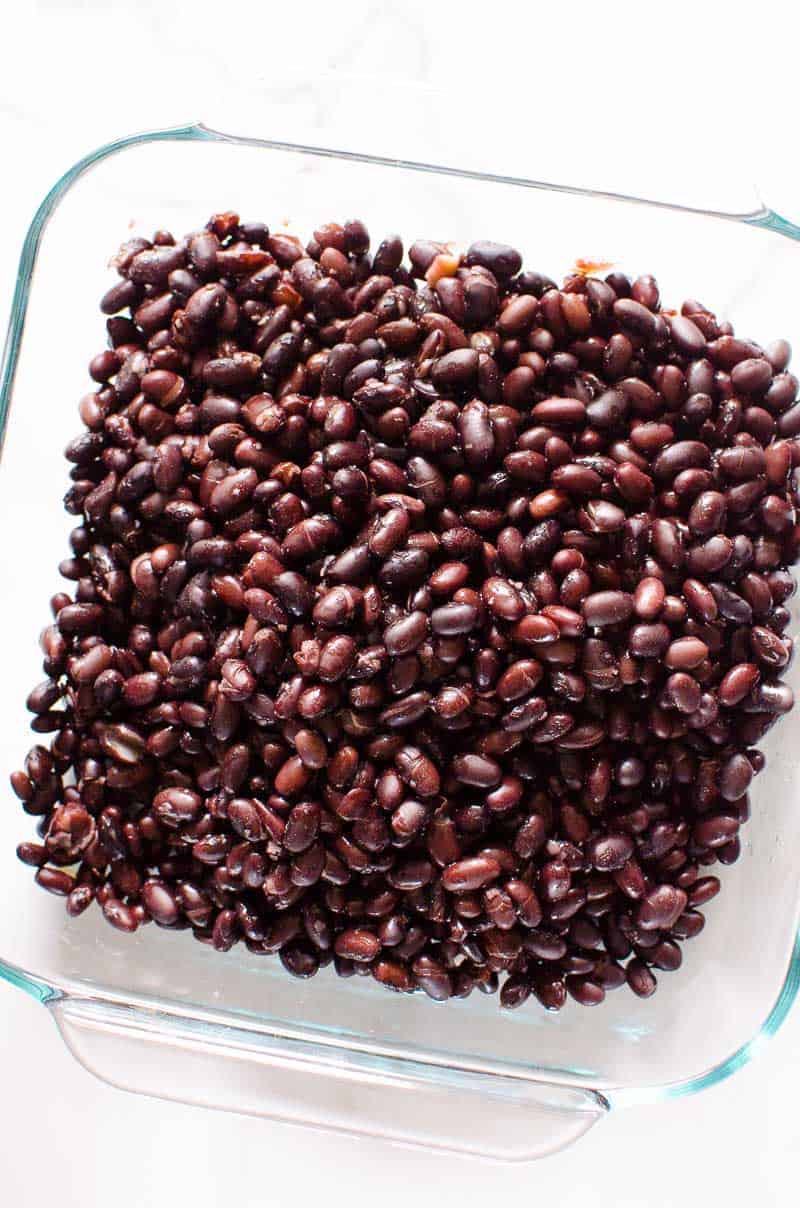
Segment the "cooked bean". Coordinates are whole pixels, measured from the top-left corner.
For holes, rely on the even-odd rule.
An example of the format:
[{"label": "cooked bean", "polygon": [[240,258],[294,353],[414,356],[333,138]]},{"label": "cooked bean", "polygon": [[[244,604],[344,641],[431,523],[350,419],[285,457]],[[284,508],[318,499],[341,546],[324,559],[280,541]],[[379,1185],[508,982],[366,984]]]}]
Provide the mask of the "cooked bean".
[{"label": "cooked bean", "polygon": [[609,871],[623,867],[630,858],[634,850],[634,845],[629,836],[620,834],[610,834],[591,840],[587,848],[587,853],[594,867],[600,871]]},{"label": "cooked bean", "polygon": [[466,603],[452,603],[433,610],[430,617],[431,628],[436,635],[451,636],[470,632],[476,625],[479,615],[478,609],[473,605]]},{"label": "cooked bean", "polygon": [[655,317],[652,312],[639,302],[631,298],[622,298],[613,303],[613,314],[622,326],[643,337],[651,337],[655,331]]},{"label": "cooked bean", "polygon": [[694,678],[685,672],[680,671],[672,674],[666,682],[666,692],[674,705],[681,713],[690,714],[695,712],[699,706],[702,693],[700,685]]},{"label": "cooked bean", "polygon": [[731,382],[735,392],[752,395],[761,394],[766,390],[772,380],[773,368],[767,358],[751,357],[737,362],[731,370]]},{"label": "cooked bean", "polygon": [[699,327],[688,317],[681,315],[674,315],[669,317],[668,321],[672,339],[680,352],[691,357],[695,357],[702,354],[706,347],[706,339]]},{"label": "cooked bean", "polygon": [[380,950],[381,946],[380,942],[374,934],[363,928],[351,928],[342,932],[337,938],[334,945],[334,949],[338,956],[360,963],[368,962],[374,959]]},{"label": "cooked bean", "polygon": [[653,621],[662,611],[666,594],[664,586],[661,580],[651,577],[644,577],[637,586],[633,598],[633,609],[637,616],[646,621]]},{"label": "cooked bean", "polygon": [[625,592],[608,590],[594,593],[586,598],[583,603],[583,614],[588,625],[597,628],[618,624],[629,619],[633,611],[634,604],[630,595]]},{"label": "cooked bean", "polygon": [[687,905],[687,895],[683,890],[671,885],[660,885],[649,892],[644,898],[637,911],[636,918],[637,925],[644,930],[658,929],[667,930],[675,923]]},{"label": "cooked bean", "polygon": [[650,997],[655,991],[657,987],[656,979],[650,968],[640,958],[635,958],[628,963],[625,971],[627,982],[631,989],[638,997],[645,998]]},{"label": "cooked bean", "polygon": [[492,788],[500,782],[502,771],[499,764],[494,760],[484,756],[472,754],[459,755],[453,762],[451,768],[453,773],[460,782],[482,788]]},{"label": "cooked bean", "polygon": [[442,873],[442,883],[445,889],[452,893],[460,893],[478,889],[494,880],[500,874],[500,865],[494,858],[483,856],[477,856],[448,865]]},{"label": "cooked bean", "polygon": [[538,423],[550,425],[571,427],[584,423],[586,416],[586,406],[580,400],[565,398],[551,398],[535,405],[531,411],[532,418]]},{"label": "cooked bean", "polygon": [[415,611],[395,622],[386,629],[383,636],[384,644],[388,653],[394,657],[411,653],[425,640],[428,630],[428,617],[423,611]]},{"label": "cooked bean", "polygon": [[749,787],[753,774],[753,768],[748,758],[744,754],[738,753],[729,757],[723,765],[720,775],[720,794],[726,801],[735,801],[742,797]]},{"label": "cooked bean", "polygon": [[693,831],[693,837],[696,843],[702,847],[715,849],[727,843],[736,837],[739,827],[738,820],[724,815],[710,815],[703,818],[695,824]]},{"label": "cooked bean", "polygon": [[727,707],[733,707],[745,698],[755,686],[758,681],[760,673],[756,664],[744,662],[736,665],[727,672],[719,684],[718,695],[720,703]]},{"label": "cooked bean", "polygon": [[669,646],[665,655],[665,665],[672,670],[686,671],[695,668],[708,657],[708,648],[704,642],[697,638],[691,637],[685,637],[673,641]]}]

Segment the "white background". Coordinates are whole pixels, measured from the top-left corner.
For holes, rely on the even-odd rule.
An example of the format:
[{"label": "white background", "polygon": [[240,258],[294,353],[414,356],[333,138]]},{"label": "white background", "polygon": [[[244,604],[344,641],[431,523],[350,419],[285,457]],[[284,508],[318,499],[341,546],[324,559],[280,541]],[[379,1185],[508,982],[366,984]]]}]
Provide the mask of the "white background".
[{"label": "white background", "polygon": [[[54,179],[82,153],[115,135],[196,118],[266,136],[308,138],[423,158],[675,197],[700,193],[720,203],[747,204],[753,183],[773,207],[798,217],[796,27],[788,22],[789,5],[693,5],[554,4],[561,17],[541,12],[538,4],[307,3],[274,7],[267,3],[132,3],[59,3],[6,7],[0,58],[0,144],[3,165],[0,210],[0,320],[5,321],[21,240],[32,211]],[[793,1085],[800,1051],[800,1009],[749,1068],[695,1099],[616,1113],[571,1149],[530,1167],[504,1167],[425,1154],[125,1095],[93,1080],[69,1057],[44,1009],[0,983],[0,1181],[5,1202],[27,1208],[175,1205],[325,1203],[358,1205],[438,1202],[487,1205],[516,1193],[531,1202],[615,1208],[670,1205],[794,1203],[800,1130]]]}]

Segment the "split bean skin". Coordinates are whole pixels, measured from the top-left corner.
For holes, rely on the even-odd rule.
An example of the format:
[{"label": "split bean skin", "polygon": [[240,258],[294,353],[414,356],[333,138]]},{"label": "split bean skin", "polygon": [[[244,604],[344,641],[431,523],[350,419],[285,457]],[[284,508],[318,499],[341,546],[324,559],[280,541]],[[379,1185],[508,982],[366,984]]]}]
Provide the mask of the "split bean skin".
[{"label": "split bean skin", "polygon": [[759,349],[694,300],[663,312],[654,278],[572,272],[559,287],[506,245],[480,240],[465,250],[422,238],[408,248],[393,234],[374,247],[360,220],[322,223],[307,243],[226,212],[185,237],[131,238],[111,261],[119,277],[102,299],[109,344],[88,366],[94,388],[79,404],[84,430],[66,449],[71,481],[64,506],[78,520],[41,645],[45,678],[26,699],[38,741],[10,782],[39,835],[17,849],[41,887],[62,898],[71,917],[97,903],[109,924],[126,933],[153,922],[226,952],[240,943],[305,979],[326,965],[438,1001],[498,990],[501,1007],[595,1005],[622,985],[644,999],[682,962],[681,944],[704,926],[700,908],[721,889],[711,866],[735,861],[753,780],[765,763],[755,744],[794,702],[782,675],[794,655],[787,604],[794,591],[800,407],[785,340]]}]

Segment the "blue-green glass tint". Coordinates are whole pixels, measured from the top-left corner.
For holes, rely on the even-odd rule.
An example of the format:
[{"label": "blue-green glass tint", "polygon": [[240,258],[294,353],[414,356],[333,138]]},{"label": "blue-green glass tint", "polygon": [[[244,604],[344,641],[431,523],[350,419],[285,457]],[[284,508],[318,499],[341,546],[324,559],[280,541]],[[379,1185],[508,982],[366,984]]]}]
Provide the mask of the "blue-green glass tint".
[{"label": "blue-green glass tint", "polygon": [[[537,1010],[502,1015],[492,1001],[437,1006],[426,1001],[409,1003],[367,985],[331,985],[321,977],[303,988],[263,963],[208,952],[185,937],[148,928],[135,937],[120,937],[93,916],[65,922],[57,904],[27,885],[54,936],[45,953],[10,946],[0,927],[0,975],[44,1002],[56,996],[127,1005],[155,1028],[178,1006],[195,1030],[230,1028],[323,1044],[339,1053],[406,1055],[442,1072],[470,1070],[535,1079],[543,1084],[586,1088],[614,1106],[693,1093],[730,1075],[750,1058],[783,1021],[800,987],[800,941],[794,938],[797,910],[796,850],[774,811],[775,794],[794,796],[791,751],[780,751],[781,738],[769,757],[777,778],[768,790],[766,772],[758,779],[742,870],[726,870],[721,896],[708,911],[710,934],[686,945],[686,967],[663,981],[655,1001],[623,1005],[617,996],[577,1023],[573,1004],[557,1019]],[[31,287],[42,242],[48,222],[58,213],[58,237],[65,265],[72,263],[63,225],[77,217],[70,205],[74,186],[89,187],[89,170],[109,171],[116,156],[146,166],[130,176],[132,212],[157,210],[162,186],[164,207],[186,229],[206,220],[209,204],[224,208],[246,195],[258,219],[287,213],[307,236],[312,214],[319,222],[332,216],[381,215],[376,225],[432,237],[530,233],[543,269],[567,271],[569,254],[623,262],[627,253],[640,271],[653,270],[673,289],[693,290],[696,272],[710,290],[719,279],[721,304],[754,325],[754,339],[784,334],[773,329],[788,256],[795,255],[800,229],[767,208],[750,214],[726,214],[511,177],[258,139],[240,139],[195,124],[122,138],[85,156],[51,188],[31,222],[22,251],[0,375],[0,442],[6,434],[12,391],[19,406],[50,405],[41,388],[28,385],[23,336],[27,317],[38,323]],[[706,1069],[700,1052],[689,1062],[684,1041],[674,1039],[679,1025],[703,1027],[702,996],[716,985],[720,1011],[733,1010],[737,980],[722,967],[735,953],[738,918],[757,860],[773,860],[783,896],[778,919],[788,938],[770,954],[770,976],[762,970],[765,997],[751,1002],[748,1029],[729,1037]],[[126,237],[126,173],[111,174],[107,197],[89,188],[87,205],[105,203]],[[46,474],[59,475],[48,424],[43,424],[39,447]],[[247,156],[236,182],[238,196],[228,199],[226,174],[237,156]],[[69,339],[81,359],[92,351],[80,334]],[[100,264],[112,249],[99,245],[86,250]],[[21,709],[22,695],[8,698],[8,716]],[[20,594],[15,605],[19,617],[29,602]],[[24,836],[24,814],[17,810],[18,834]],[[49,512],[41,512],[38,532],[47,527]],[[89,314],[88,340],[99,321]],[[13,846],[3,845],[7,861],[13,861]],[[46,289],[64,288],[48,277]],[[53,306],[68,309],[63,296]]]}]

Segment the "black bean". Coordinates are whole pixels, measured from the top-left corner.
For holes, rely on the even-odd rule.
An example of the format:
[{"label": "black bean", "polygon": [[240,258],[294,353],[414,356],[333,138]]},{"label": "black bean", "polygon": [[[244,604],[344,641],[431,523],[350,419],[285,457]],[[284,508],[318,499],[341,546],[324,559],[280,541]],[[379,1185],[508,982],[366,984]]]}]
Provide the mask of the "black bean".
[{"label": "black bean", "polygon": [[396,621],[385,630],[383,637],[384,644],[388,653],[394,657],[411,653],[425,640],[428,632],[428,619],[425,613],[421,611],[415,611]]},{"label": "black bean", "polygon": [[615,301],[612,308],[615,317],[621,325],[638,335],[645,337],[651,337],[655,331],[655,317],[652,312],[640,303],[631,298],[623,298]]},{"label": "black bean", "polygon": [[644,898],[637,911],[636,918],[637,925],[644,930],[658,929],[667,930],[675,923],[687,905],[687,896],[684,891],[671,885],[660,885],[649,892]]},{"label": "black bean", "polygon": [[511,277],[518,273],[522,263],[520,253],[515,249],[507,245],[485,240],[473,243],[468,249],[465,260],[468,265],[479,265],[489,270],[498,280]]},{"label": "black bean", "polygon": [[467,633],[476,627],[479,616],[479,610],[473,605],[466,603],[452,603],[433,610],[430,620],[431,627],[434,633],[439,635],[450,636]]},{"label": "black bean", "polygon": [[494,880],[499,874],[501,868],[495,859],[485,856],[477,856],[448,865],[442,873],[442,883],[445,889],[452,893],[460,893],[480,888]]},{"label": "black bean", "polygon": [[655,991],[657,987],[656,979],[652,972],[644,962],[638,958],[634,958],[628,964],[625,971],[628,984],[633,992],[639,997],[644,998],[650,997]]},{"label": "black bean", "polygon": [[451,765],[451,769],[454,776],[462,783],[484,788],[490,788],[499,784],[502,776],[502,769],[496,761],[486,756],[471,754],[456,756]]},{"label": "black bean", "polygon": [[433,366],[431,373],[433,383],[439,390],[464,390],[468,388],[475,382],[478,370],[478,354],[474,349],[465,348],[450,352],[438,359]]},{"label": "black bean", "polygon": [[706,346],[706,339],[699,327],[689,317],[681,315],[672,315],[668,320],[670,331],[673,341],[680,352],[688,356],[695,357],[702,354]]},{"label": "black bean", "polygon": [[588,625],[597,628],[618,624],[627,620],[633,612],[633,600],[628,593],[619,591],[604,591],[594,593],[586,598],[583,603],[583,614]]},{"label": "black bean", "polygon": [[727,707],[733,707],[745,698],[757,684],[760,676],[759,670],[756,664],[746,662],[742,662],[731,668],[723,677],[719,685],[718,694],[720,703]]},{"label": "black bean", "polygon": [[358,962],[368,962],[374,959],[380,950],[380,942],[374,934],[363,928],[352,928],[342,931],[336,940],[334,946],[337,955]]},{"label": "black bean", "polygon": [[751,395],[763,394],[772,380],[773,369],[770,363],[766,358],[752,357],[736,362],[731,371],[731,382],[736,392]]},{"label": "black bean", "polygon": [[466,404],[459,416],[459,428],[463,453],[468,467],[473,470],[480,470],[493,458],[495,444],[495,438],[488,408],[485,403],[475,400]]},{"label": "black bean", "polygon": [[621,834],[609,834],[591,841],[587,850],[593,866],[600,871],[610,871],[624,866],[633,854],[634,846],[633,842],[628,836]]}]

